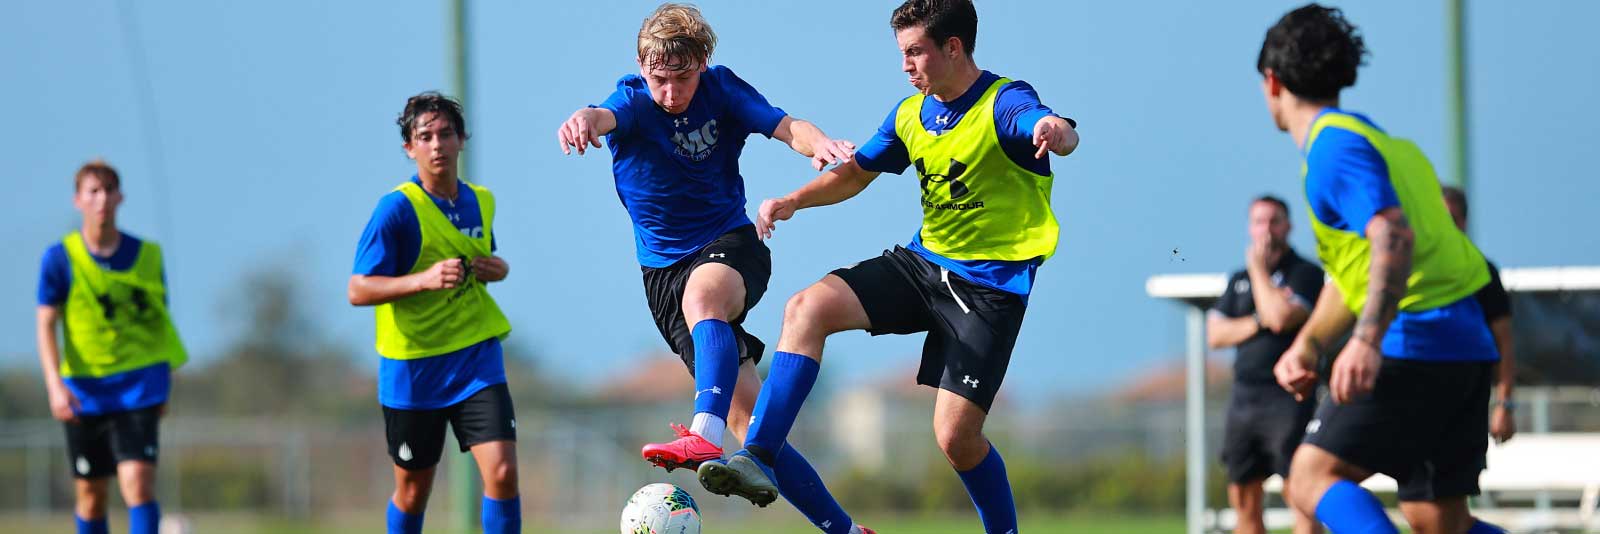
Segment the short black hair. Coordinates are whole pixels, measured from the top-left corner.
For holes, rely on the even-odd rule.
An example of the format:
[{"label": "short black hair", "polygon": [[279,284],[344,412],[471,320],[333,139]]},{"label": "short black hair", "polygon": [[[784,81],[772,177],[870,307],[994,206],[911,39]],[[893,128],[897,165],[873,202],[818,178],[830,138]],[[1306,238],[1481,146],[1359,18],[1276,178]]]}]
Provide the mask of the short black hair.
[{"label": "short black hair", "polygon": [[1447,185],[1441,185],[1441,192],[1446,202],[1458,206],[1463,219],[1468,220],[1468,204],[1466,192],[1458,187]]},{"label": "short black hair", "polygon": [[1290,211],[1286,201],[1274,195],[1268,194],[1263,194],[1253,199],[1251,203],[1252,205],[1256,203],[1267,203],[1275,205],[1282,210],[1287,220],[1289,217]]},{"label": "short black hair", "polygon": [[907,0],[893,11],[890,22],[893,30],[897,32],[915,26],[922,26],[930,38],[941,48],[949,38],[954,37],[960,41],[967,56],[971,57],[974,51],[978,20],[975,8],[971,0]]},{"label": "short black hair", "polygon": [[404,141],[410,143],[415,121],[427,113],[438,113],[449,120],[459,136],[464,140],[468,137],[463,111],[460,103],[435,91],[428,91],[408,98],[405,107],[396,121]]},{"label": "short black hair", "polygon": [[1292,94],[1316,100],[1331,100],[1337,98],[1341,90],[1356,84],[1358,67],[1363,64],[1368,53],[1363,38],[1338,8],[1331,8],[1312,3],[1289,12],[1267,31],[1257,62],[1257,71],[1264,75],[1269,68]]}]

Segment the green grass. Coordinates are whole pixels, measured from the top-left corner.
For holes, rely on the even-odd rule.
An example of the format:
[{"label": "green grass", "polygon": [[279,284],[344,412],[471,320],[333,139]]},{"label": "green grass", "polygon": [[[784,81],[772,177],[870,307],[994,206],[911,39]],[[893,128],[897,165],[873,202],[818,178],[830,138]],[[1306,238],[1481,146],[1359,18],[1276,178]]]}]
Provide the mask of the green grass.
[{"label": "green grass", "polygon": [[[353,532],[382,532],[381,517],[340,517],[311,522],[293,522],[259,516],[232,514],[201,514],[189,516],[193,532],[199,534],[221,532],[233,534],[331,534]],[[1184,519],[1177,515],[1159,515],[1140,517],[1111,517],[1092,515],[1045,517],[1035,514],[1024,516],[1020,531],[1041,534],[1166,534],[1183,532]],[[859,520],[884,534],[908,533],[925,534],[970,534],[983,531],[976,518],[965,516],[944,518],[902,517],[898,518],[868,515]],[[0,534],[46,532],[71,532],[73,528],[71,516],[55,515],[37,518],[19,514],[0,517]],[[747,520],[736,523],[707,524],[703,534],[726,534],[760,532],[767,534],[814,534],[818,531],[811,526],[788,521],[776,525]],[[584,530],[555,529],[529,523],[524,532],[561,532],[565,534],[613,534],[616,528]],[[112,532],[127,532],[124,518],[113,514]],[[429,527],[429,533],[444,531]]]}]

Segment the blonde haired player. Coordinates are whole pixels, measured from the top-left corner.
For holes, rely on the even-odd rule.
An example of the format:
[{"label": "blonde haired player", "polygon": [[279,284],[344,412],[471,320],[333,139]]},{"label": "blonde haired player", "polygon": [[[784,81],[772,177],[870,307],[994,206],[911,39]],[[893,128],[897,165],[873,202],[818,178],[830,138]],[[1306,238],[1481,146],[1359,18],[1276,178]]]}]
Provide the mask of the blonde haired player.
[{"label": "blonde haired player", "polygon": [[[695,410],[690,427],[673,425],[678,439],[643,446],[642,457],[668,470],[722,458],[721,442],[725,429],[742,441],[760,385],[755,366],[765,347],[739,325],[764,294],[771,271],[770,251],[761,243],[746,212],[746,196],[738,159],[748,136],[758,134],[783,141],[819,169],[849,160],[855,147],[850,143],[829,138],[813,124],[789,116],[725,66],[709,64],[718,39],[700,12],[690,5],[664,3],[642,23],[638,36],[638,73],[623,76],[605,102],[576,111],[556,132],[563,152],[584,154],[604,137],[611,152],[617,192],[635,227],[635,244],[648,304],[659,332],[696,378]],[[791,447],[785,447],[777,462],[784,496],[823,531],[836,534],[861,531],[834,501],[809,463]]]}]

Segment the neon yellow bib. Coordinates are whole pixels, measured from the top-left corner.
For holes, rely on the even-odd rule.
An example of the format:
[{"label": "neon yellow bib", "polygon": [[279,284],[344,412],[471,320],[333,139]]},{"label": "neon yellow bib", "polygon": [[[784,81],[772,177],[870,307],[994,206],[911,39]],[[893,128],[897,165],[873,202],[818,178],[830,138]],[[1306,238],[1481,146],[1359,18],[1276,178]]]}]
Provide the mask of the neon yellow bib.
[{"label": "neon yellow bib", "polygon": [[73,232],[62,240],[71,271],[71,284],[63,308],[64,354],[59,369],[63,377],[97,378],[134,370],[166,362],[174,369],[186,362],[187,356],[166,308],[166,290],[162,275],[162,256],[160,247],[151,241],[142,241],[133,267],[126,271],[108,270],[96,263],[88,251],[80,232]]},{"label": "neon yellow bib", "polygon": [[[1415,235],[1411,274],[1408,279],[1406,293],[1398,305],[1402,311],[1423,311],[1451,304],[1474,293],[1489,281],[1485,259],[1466,236],[1456,228],[1442,199],[1441,188],[1433,168],[1421,150],[1412,141],[1392,137],[1351,115],[1331,111],[1321,114],[1311,127],[1307,142],[1308,154],[1321,130],[1332,127],[1362,135],[1385,159],[1390,182],[1397,195],[1405,216]],[[1371,258],[1370,242],[1359,233],[1336,229],[1319,220],[1314,211],[1308,208],[1317,240],[1319,256],[1326,270],[1343,294],[1346,306],[1359,315],[1366,301]]]},{"label": "neon yellow bib", "polygon": [[1001,148],[994,118],[994,105],[999,89],[1011,80],[1001,78],[992,84],[954,128],[935,136],[923,127],[920,116],[925,96],[918,94],[903,101],[896,114],[896,133],[905,144],[921,183],[921,201],[924,216],[920,236],[923,246],[944,257],[957,260],[1001,260],[1014,261],[1049,258],[1055,252],[1060,231],[1050,205],[1053,175],[1041,176],[1019,166]]},{"label": "neon yellow bib", "polygon": [[[376,306],[376,349],[384,357],[401,360],[422,358],[450,353],[495,337],[504,338],[511,329],[508,321],[488,292],[485,283],[470,275],[456,289],[427,291]],[[425,271],[440,260],[464,257],[464,262],[491,255],[492,224],[495,208],[494,198],[488,189],[464,182],[476,195],[483,223],[482,237],[474,238],[464,235],[448,220],[420,186],[409,181],[395,188],[406,196],[415,212],[421,235],[420,254],[408,273]]]}]

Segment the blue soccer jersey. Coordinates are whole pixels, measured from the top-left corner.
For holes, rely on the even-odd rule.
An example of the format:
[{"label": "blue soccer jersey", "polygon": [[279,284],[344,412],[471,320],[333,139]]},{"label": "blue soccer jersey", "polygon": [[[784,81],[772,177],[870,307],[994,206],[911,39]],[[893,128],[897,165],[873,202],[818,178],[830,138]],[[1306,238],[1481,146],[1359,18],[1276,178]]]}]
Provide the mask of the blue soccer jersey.
[{"label": "blue soccer jersey", "polygon": [[[1048,177],[1051,172],[1048,158],[1034,158],[1037,148],[1033,144],[1033,129],[1041,118],[1055,115],[1051,109],[1041,103],[1038,95],[1028,82],[1012,81],[999,89],[994,106],[995,123],[1003,151],[1017,164],[1032,173]],[[933,252],[922,246],[919,229],[907,247],[930,261],[977,283],[996,289],[1026,296],[1031,292],[1033,280],[1041,260],[1021,261],[977,260],[952,260]],[[911,165],[908,149],[895,131],[895,120],[901,102],[897,102],[872,138],[857,150],[855,160],[866,171],[900,174]],[[951,102],[942,102],[934,98],[925,98],[920,115],[923,127],[936,135],[956,126],[990,86],[1001,77],[985,70],[977,80],[963,95]]]},{"label": "blue soccer jersey", "polygon": [[[437,409],[457,404],[486,387],[506,382],[501,343],[498,337],[491,337],[479,343],[448,354],[408,360],[380,358],[378,389],[380,404],[391,408],[411,410]],[[409,274],[421,251],[421,231],[415,210],[402,192],[392,191],[381,198],[360,238],[353,271],[355,275],[397,277]],[[458,198],[452,200],[429,196],[457,229],[470,236],[477,237],[485,230],[475,192],[465,184],[458,184]],[[414,176],[411,181],[420,185],[420,180]]]},{"label": "blue soccer jersey", "polygon": [[[1309,206],[1319,220],[1331,227],[1365,236],[1366,226],[1373,216],[1387,208],[1402,206],[1391,182],[1386,161],[1373,145],[1360,134],[1336,127],[1324,128],[1307,154],[1305,186]],[[1470,295],[1453,303],[1434,309],[1419,311],[1400,311],[1385,334],[1381,350],[1387,357],[1434,361],[1471,361],[1496,360],[1499,356],[1477,299]],[[1377,127],[1369,118],[1359,114],[1349,113],[1367,124]],[[1322,113],[1335,112],[1347,113],[1329,107]]]},{"label": "blue soccer jersey", "polygon": [[683,114],[669,114],[655,103],[644,78],[629,74],[618,80],[616,91],[599,106],[614,113],[617,125],[605,138],[613,157],[613,169],[617,192],[634,225],[637,255],[641,266],[665,267],[693,254],[730,229],[752,224],[747,215],[744,183],[739,168],[739,158],[748,136],[755,133],[770,137],[786,114],[724,66],[712,66],[700,75],[698,88]]},{"label": "blue soccer jersey", "polygon": [[[71,377],[62,379],[68,389],[79,401],[78,415],[98,415],[139,409],[166,403],[170,392],[170,365],[162,363],[101,377]],[[38,305],[60,307],[66,303],[72,280],[72,269],[63,244],[57,242],[46,250],[42,258],[36,299]],[[114,271],[126,271],[134,267],[142,244],[140,238],[121,232],[121,242],[111,256],[105,257],[91,254],[91,258],[103,268]]]}]

